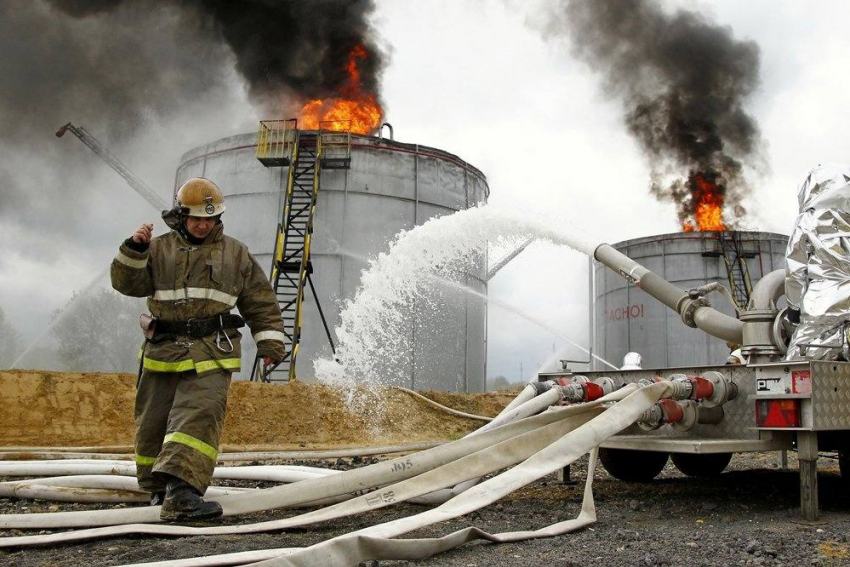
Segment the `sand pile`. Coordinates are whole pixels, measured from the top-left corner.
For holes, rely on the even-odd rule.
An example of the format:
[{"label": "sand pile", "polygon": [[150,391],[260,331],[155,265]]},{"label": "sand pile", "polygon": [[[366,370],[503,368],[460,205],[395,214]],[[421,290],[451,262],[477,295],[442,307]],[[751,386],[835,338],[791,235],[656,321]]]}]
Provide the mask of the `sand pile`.
[{"label": "sand pile", "polygon": [[[455,439],[480,426],[482,422],[449,415],[399,390],[383,388],[377,392],[385,407],[378,417],[367,418],[348,409],[340,392],[326,385],[300,382],[282,385],[234,381],[231,386],[223,441],[224,445],[266,445],[284,448],[326,448],[350,446],[379,445]],[[127,374],[86,373],[82,374],[30,371],[2,371],[0,375],[0,446],[88,446],[131,445],[133,438],[133,408],[136,376]],[[441,392],[424,393],[442,404],[471,413],[493,416],[511,400],[512,394],[504,391],[484,394],[452,394]]]}]

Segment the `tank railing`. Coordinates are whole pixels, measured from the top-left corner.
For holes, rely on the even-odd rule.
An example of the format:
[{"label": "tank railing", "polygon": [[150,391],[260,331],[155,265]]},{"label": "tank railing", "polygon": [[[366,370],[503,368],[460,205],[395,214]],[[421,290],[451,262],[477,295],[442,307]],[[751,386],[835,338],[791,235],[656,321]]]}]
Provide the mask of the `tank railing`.
[{"label": "tank railing", "polygon": [[338,168],[346,168],[350,165],[351,155],[351,120],[340,120],[336,121],[326,121],[320,122],[319,139],[319,144],[322,166],[329,169]]},{"label": "tank railing", "polygon": [[594,258],[668,307],[680,314],[684,323],[691,327],[698,328],[711,335],[726,341],[743,345],[743,323],[739,320],[724,314],[711,307],[707,300],[701,297],[693,299],[684,291],[618,251],[608,244],[602,244],[595,250]]},{"label": "tank railing", "polygon": [[297,141],[297,119],[270,120],[260,121],[257,138],[256,158],[267,166],[288,165],[291,160],[292,151]]}]

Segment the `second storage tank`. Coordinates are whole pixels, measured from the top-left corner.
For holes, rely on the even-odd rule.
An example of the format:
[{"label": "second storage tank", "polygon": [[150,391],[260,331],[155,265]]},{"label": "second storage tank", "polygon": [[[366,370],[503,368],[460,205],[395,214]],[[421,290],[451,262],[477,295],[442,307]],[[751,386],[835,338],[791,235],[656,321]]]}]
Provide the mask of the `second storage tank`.
[{"label": "second storage tank", "polygon": [[[616,366],[620,366],[626,353],[633,351],[641,355],[643,368],[724,364],[731,350],[723,341],[684,324],[679,315],[626,281],[623,277],[597,262],[592,262],[590,291],[591,311],[591,343],[595,353]],[[614,248],[684,290],[716,281],[728,288],[733,288],[730,277],[739,289],[746,286],[747,279],[752,287],[766,274],[785,267],[784,255],[788,237],[780,234],[763,232],[728,231],[724,232],[682,232],[639,238],[613,244]],[[714,308],[735,317],[735,309],[729,300],[716,292],[707,297]],[[604,370],[597,360],[592,369]],[[744,262],[736,266],[738,252]]]}]

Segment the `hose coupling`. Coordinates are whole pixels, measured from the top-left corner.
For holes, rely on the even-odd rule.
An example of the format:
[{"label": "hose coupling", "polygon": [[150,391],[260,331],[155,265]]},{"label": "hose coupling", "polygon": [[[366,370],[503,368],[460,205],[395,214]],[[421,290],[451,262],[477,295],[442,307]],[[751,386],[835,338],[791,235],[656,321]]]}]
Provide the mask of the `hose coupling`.
[{"label": "hose coupling", "polygon": [[690,376],[683,374],[672,374],[668,379],[672,384],[674,388],[673,392],[669,397],[676,400],[693,399],[698,397],[697,376]]},{"label": "hose coupling", "polygon": [[640,388],[645,387],[653,384],[659,381],[660,380],[659,376],[654,379],[644,378],[640,379],[637,383]]},{"label": "hose coupling", "polygon": [[562,396],[564,401],[570,403],[578,403],[586,401],[585,394],[584,384],[571,383],[566,385],[560,386]]},{"label": "hose coupling", "polygon": [[737,397],[738,389],[736,384],[723,373],[715,371],[708,371],[702,376],[678,374],[672,375],[668,378],[674,385],[675,391],[670,397],[677,400],[691,400],[701,402],[702,407],[710,408],[719,406]]},{"label": "hose coupling", "polygon": [[651,431],[660,428],[663,424],[663,412],[660,405],[656,403],[642,413],[640,417],[637,421],[638,426],[645,431]]},{"label": "hose coupling", "polygon": [[638,422],[639,427],[647,431],[655,430],[666,424],[670,424],[676,431],[687,431],[693,428],[698,422],[697,404],[691,400],[678,401],[668,398],[664,398],[655,403],[652,407],[644,412]]},{"label": "hose coupling", "polygon": [[698,404],[692,400],[677,401],[669,400],[665,400],[677,406],[676,413],[677,420],[668,422],[675,431],[683,432],[691,430],[698,422]]},{"label": "hose coupling", "polygon": [[616,389],[614,380],[607,377],[603,377],[591,380],[581,374],[568,379],[564,378],[559,378],[558,383],[562,390],[565,401],[570,403],[585,402],[590,402],[598,399],[612,392]]},{"label": "hose coupling", "polygon": [[609,394],[617,390],[623,386],[622,381],[620,380],[615,380],[607,376],[594,379],[592,382],[601,386],[605,395]]},{"label": "hose coupling", "polygon": [[545,380],[547,381],[535,382],[529,382],[534,387],[536,391],[535,395],[539,395],[544,393],[549,390],[556,385],[556,382],[552,380]]},{"label": "hose coupling", "polygon": [[702,398],[701,406],[707,408],[719,407],[727,402],[735,399],[738,394],[738,386],[728,377],[723,373],[715,371],[706,371],[702,379],[712,384],[712,390],[711,394]]},{"label": "hose coupling", "polygon": [[710,283],[697,287],[689,289],[687,292],[689,299],[697,299],[704,296],[709,294],[718,289],[721,285],[717,282],[710,282]]}]

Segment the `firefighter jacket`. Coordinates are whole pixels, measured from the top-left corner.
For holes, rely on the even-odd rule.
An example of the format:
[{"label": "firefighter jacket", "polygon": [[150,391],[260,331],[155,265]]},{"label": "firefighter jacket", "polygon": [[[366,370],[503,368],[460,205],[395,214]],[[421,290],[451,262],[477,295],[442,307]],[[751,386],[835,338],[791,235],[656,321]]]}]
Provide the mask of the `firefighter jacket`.
[{"label": "firefighter jacket", "polygon": [[[227,313],[236,306],[250,328],[257,346],[257,354],[279,362],[285,355],[283,322],[275,294],[263,271],[244,244],[223,234],[223,226],[220,222],[200,245],[191,244],[176,231],[153,238],[147,250],[138,251],[123,243],[111,265],[111,279],[113,288],[122,294],[135,297],[148,297],[148,308],[155,318],[171,322],[184,322],[193,319],[204,319]],[[226,332],[233,350],[222,332],[201,338],[173,337],[165,340],[148,342],[143,353],[143,368],[155,372],[181,372],[195,370],[199,375],[218,370],[239,371],[241,359],[240,331],[230,328]]]}]

